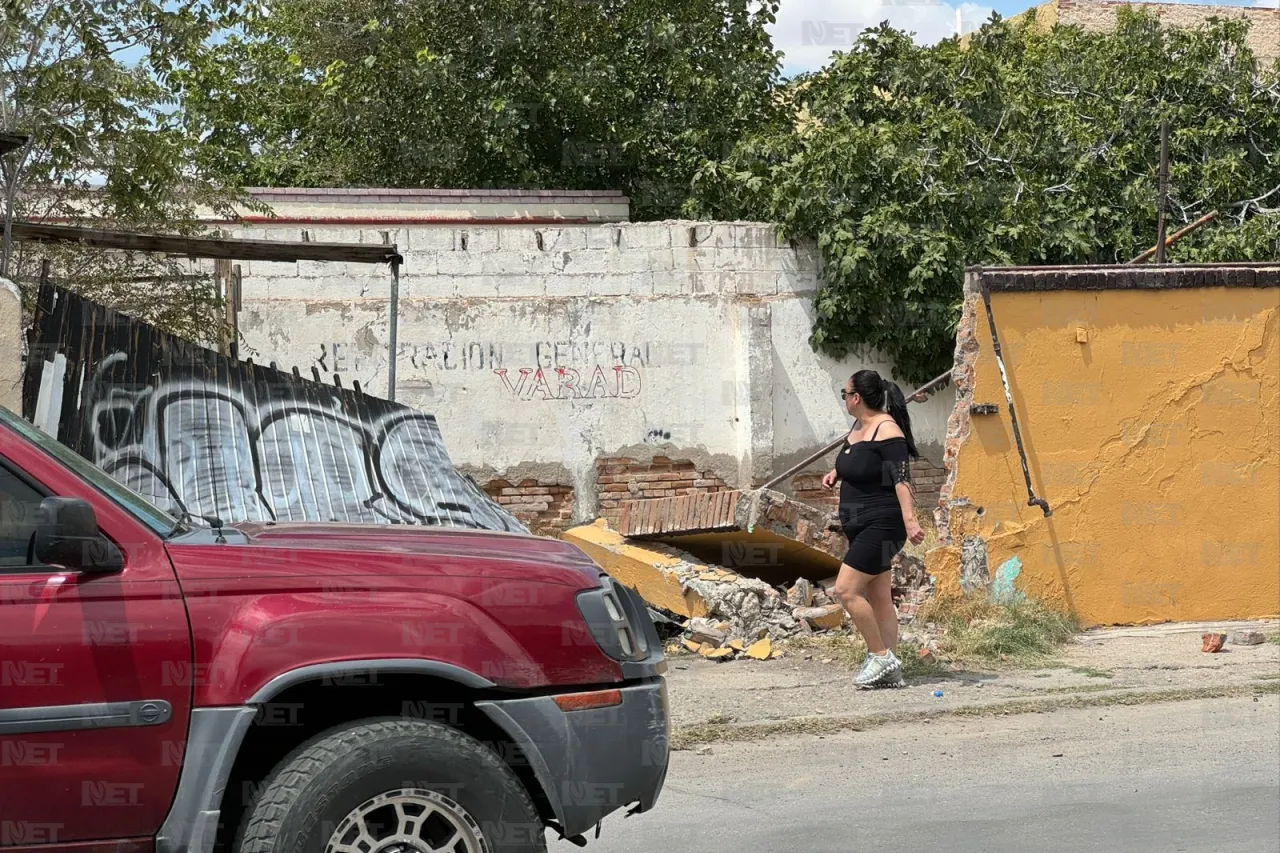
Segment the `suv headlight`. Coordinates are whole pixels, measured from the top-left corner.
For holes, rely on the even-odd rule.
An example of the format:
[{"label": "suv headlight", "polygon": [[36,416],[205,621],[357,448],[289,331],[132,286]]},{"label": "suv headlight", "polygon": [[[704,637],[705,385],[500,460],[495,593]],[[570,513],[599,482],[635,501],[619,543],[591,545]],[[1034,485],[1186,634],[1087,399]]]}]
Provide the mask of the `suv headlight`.
[{"label": "suv headlight", "polygon": [[639,661],[648,657],[651,646],[657,642],[656,629],[646,607],[637,593],[603,575],[601,588],[580,593],[577,599],[578,607],[595,641],[608,656],[618,661]]}]

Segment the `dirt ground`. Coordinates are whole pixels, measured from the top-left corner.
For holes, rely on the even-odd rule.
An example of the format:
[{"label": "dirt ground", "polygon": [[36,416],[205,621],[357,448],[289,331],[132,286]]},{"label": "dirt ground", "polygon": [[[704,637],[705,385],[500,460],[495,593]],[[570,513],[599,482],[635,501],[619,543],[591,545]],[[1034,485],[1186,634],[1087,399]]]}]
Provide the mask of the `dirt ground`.
[{"label": "dirt ground", "polygon": [[[833,657],[824,662],[821,650],[790,651],[782,658],[766,661],[740,660],[718,663],[695,657],[673,657],[668,675],[675,739],[685,744],[718,739],[715,730],[756,729],[766,734],[769,724],[835,717],[942,713],[986,709],[999,714],[998,705],[1007,705],[1010,711],[1034,710],[1035,700],[1135,701],[1140,697],[1193,698],[1197,691],[1231,695],[1233,691],[1280,689],[1280,645],[1270,641],[1256,646],[1227,645],[1220,654],[1201,652],[1201,634],[1211,628],[1197,625],[1167,625],[1141,629],[1096,630],[1079,635],[1057,658],[1036,668],[1000,671],[958,671],[909,679],[904,689],[863,691],[852,686],[853,667]],[[1222,623],[1216,628],[1228,632],[1245,628],[1272,635],[1280,630],[1280,621],[1247,623]]]}]

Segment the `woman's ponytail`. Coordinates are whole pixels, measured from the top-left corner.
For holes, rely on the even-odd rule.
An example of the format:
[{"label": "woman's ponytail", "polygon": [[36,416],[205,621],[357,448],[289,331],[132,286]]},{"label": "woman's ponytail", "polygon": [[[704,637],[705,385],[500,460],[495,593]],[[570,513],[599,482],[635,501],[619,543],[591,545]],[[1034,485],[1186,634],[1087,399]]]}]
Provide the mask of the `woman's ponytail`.
[{"label": "woman's ponytail", "polygon": [[911,458],[920,458],[912,434],[906,400],[900,387],[874,370],[866,369],[857,372],[849,379],[852,388],[865,402],[871,409],[887,412],[899,427],[905,438]]},{"label": "woman's ponytail", "polygon": [[883,381],[884,398],[884,410],[889,413],[904,435],[910,457],[918,460],[919,456],[911,430],[910,417],[905,396],[900,386],[885,377]]}]

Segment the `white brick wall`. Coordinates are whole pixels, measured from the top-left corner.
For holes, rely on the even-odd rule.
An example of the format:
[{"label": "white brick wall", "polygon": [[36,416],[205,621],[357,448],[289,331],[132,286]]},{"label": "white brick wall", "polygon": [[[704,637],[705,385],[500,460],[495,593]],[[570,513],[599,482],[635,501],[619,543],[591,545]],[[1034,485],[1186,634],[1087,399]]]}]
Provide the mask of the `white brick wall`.
[{"label": "white brick wall", "polygon": [[[731,484],[791,462],[847,427],[837,389],[863,362],[852,358],[839,363],[815,354],[807,344],[818,265],[815,247],[779,242],[772,227],[758,223],[673,222],[584,226],[400,227],[390,233],[406,259],[401,275],[398,374],[399,400],[435,413],[457,463],[503,470],[525,463],[563,463],[586,495],[597,455],[644,455],[652,431],[669,432],[676,449],[699,456]],[[378,395],[386,391],[390,272],[385,267],[306,263],[243,265],[245,355],[309,372],[313,365]],[[950,402],[945,394],[922,407],[918,439],[939,448]],[[379,230],[330,228],[308,234],[313,241],[382,243]],[[298,227],[251,226],[248,235],[300,240]],[[526,443],[498,439],[512,434],[531,437]]]}]

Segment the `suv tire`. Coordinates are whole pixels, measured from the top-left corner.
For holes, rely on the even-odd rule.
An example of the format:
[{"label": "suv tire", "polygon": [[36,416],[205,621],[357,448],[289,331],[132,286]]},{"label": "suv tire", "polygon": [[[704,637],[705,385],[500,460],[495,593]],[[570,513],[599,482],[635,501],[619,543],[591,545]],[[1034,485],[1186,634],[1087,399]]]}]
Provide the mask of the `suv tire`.
[{"label": "suv tire", "polygon": [[[248,808],[233,849],[238,853],[355,853],[370,845],[353,843],[360,832],[390,842],[390,834],[417,836],[431,843],[393,845],[385,853],[424,853],[435,848],[450,853],[546,853],[545,828],[524,786],[498,755],[475,739],[455,729],[434,722],[388,719],[367,720],[330,730],[301,745],[275,767]],[[381,852],[388,844],[376,844],[367,853]]]}]

